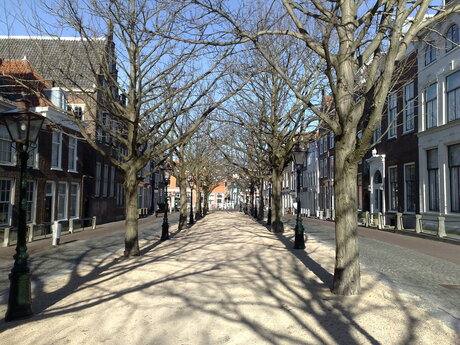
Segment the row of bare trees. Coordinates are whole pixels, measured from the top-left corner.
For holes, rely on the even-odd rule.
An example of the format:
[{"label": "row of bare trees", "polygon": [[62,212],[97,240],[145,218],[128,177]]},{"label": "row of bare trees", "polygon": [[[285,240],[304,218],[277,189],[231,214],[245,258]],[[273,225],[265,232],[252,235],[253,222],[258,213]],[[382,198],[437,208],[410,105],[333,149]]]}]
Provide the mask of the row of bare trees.
[{"label": "row of bare trees", "polygon": [[[163,160],[168,156],[173,157],[180,185],[186,183],[186,175],[192,176],[197,189],[207,197],[220,174],[207,172],[222,163],[222,156],[236,169],[232,176],[247,177],[249,185],[260,184],[260,180],[267,179],[273,184],[273,231],[284,231],[281,216],[281,183],[283,170],[289,162],[293,146],[315,128],[319,120],[335,133],[336,255],[333,292],[348,295],[360,292],[360,275],[356,216],[356,190],[349,187],[356,184],[357,164],[372,144],[372,136],[378,125],[393,78],[396,62],[404,58],[407,48],[418,36],[421,31],[459,9],[459,5],[445,7],[432,5],[431,1],[379,0],[307,1],[277,0],[234,3],[230,0],[157,1],[143,0],[79,1],[57,0],[52,4],[44,4],[45,9],[52,13],[61,27],[70,28],[88,42],[85,60],[93,61],[92,55],[98,48],[96,37],[111,32],[115,46],[114,60],[106,56],[88,69],[85,78],[95,81],[96,92],[88,92],[79,85],[71,70],[60,70],[58,82],[77,97],[84,95],[89,107],[95,103],[114,118],[109,126],[95,112],[90,119],[93,123],[116,140],[122,150],[115,155],[97,142],[87,124],[75,118],[84,138],[97,150],[125,173],[126,217],[125,255],[138,255],[136,188],[138,173],[151,158]],[[215,110],[213,130],[206,135],[193,136]],[[324,110],[319,92],[324,89],[330,95],[335,114]],[[180,226],[184,225],[185,213],[182,201]],[[119,103],[120,94],[126,101],[125,107]],[[363,120],[367,123],[359,138]]]}]

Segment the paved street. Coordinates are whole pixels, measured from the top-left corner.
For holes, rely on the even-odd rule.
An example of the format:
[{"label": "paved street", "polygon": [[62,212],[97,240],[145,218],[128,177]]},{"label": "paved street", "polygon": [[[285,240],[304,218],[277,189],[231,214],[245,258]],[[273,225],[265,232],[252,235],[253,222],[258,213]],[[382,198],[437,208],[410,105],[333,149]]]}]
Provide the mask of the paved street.
[{"label": "paved street", "polygon": [[[430,309],[431,313],[445,322],[460,333],[460,246],[456,245],[399,234],[360,228],[359,233],[360,258],[363,267],[367,272],[372,273],[381,280],[399,291],[420,297],[419,304]],[[335,249],[334,223],[306,218],[303,222],[306,231],[309,236],[320,241]],[[287,224],[294,226],[294,217],[286,217]]]},{"label": "paved street", "polygon": [[[124,221],[98,225],[96,230],[87,230],[68,235],[61,237],[61,246],[53,248],[51,244],[51,238],[28,243],[28,251],[30,255],[29,263],[31,270],[34,283],[46,280],[57,275],[61,275],[70,272],[80,265],[111,255],[118,252],[122,254],[124,243]],[[6,292],[9,286],[8,276],[13,264],[14,245],[7,248],[0,248],[0,295],[3,303],[6,303]],[[163,217],[150,216],[139,220],[139,238],[143,241],[152,241],[160,238]],[[170,216],[170,231],[176,231],[178,214],[177,213]]]},{"label": "paved street", "polygon": [[[362,277],[362,295],[343,297],[331,295],[329,289],[332,279],[334,251],[313,238],[309,239],[306,250],[293,250],[293,230],[288,228],[284,234],[275,235],[249,217],[237,212],[213,212],[192,227],[177,233],[170,241],[158,242],[158,236],[150,232],[148,240],[142,241],[143,256],[123,260],[113,246],[111,256],[95,254],[90,260],[84,259],[88,254],[78,256],[77,264],[66,273],[58,276],[38,276],[33,291],[33,309],[35,313],[30,319],[5,323],[0,321],[0,344],[112,344],[159,344],[164,345],[195,344],[257,344],[322,344],[344,345],[349,344],[438,344],[451,345],[458,343],[458,334],[416,306],[413,297],[402,294],[380,282],[364,271]],[[47,250],[36,254],[36,259],[48,253],[56,252]],[[5,305],[1,304],[0,313],[5,313]],[[93,241],[87,241],[88,247],[93,248]],[[161,222],[153,221],[155,227]]]}]

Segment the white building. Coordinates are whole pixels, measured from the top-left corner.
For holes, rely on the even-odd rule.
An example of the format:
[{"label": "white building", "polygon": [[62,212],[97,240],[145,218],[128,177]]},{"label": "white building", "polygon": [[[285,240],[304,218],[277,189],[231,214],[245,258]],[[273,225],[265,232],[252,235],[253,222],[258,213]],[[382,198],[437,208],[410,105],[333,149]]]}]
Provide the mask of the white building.
[{"label": "white building", "polygon": [[[460,224],[460,61],[459,32],[460,14],[455,12],[448,19],[437,25],[434,29],[427,32],[422,43],[418,45],[419,55],[418,59],[419,105],[420,118],[418,122],[419,151],[420,209],[423,219],[430,219],[437,220],[438,215],[446,217],[446,230],[451,231]],[[449,5],[459,1],[449,1]]]}]

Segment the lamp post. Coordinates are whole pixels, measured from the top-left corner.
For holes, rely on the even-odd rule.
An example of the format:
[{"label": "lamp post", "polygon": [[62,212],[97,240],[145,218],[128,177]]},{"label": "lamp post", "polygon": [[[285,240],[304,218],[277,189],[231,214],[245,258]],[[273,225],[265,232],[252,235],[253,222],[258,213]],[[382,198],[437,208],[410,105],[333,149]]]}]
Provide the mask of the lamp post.
[{"label": "lamp post", "polygon": [[294,249],[304,249],[305,247],[304,233],[304,229],[301,218],[301,212],[300,189],[300,172],[305,160],[305,151],[301,149],[299,145],[296,145],[293,152],[293,156],[297,174],[297,184],[296,188],[297,192],[297,213],[295,229],[295,240]]},{"label": "lamp post", "polygon": [[168,187],[170,180],[171,168],[167,167],[162,169],[164,178],[165,186],[165,207],[163,220],[162,229],[161,241],[164,241],[169,239],[169,233],[168,212],[168,208],[169,210],[168,201],[169,197],[168,192]]},{"label": "lamp post", "polygon": [[270,225],[271,225],[272,216],[271,199],[271,182],[269,185],[269,194],[268,205],[267,220],[267,224]]},{"label": "lamp post", "polygon": [[188,181],[190,188],[190,207],[189,224],[190,226],[194,224],[193,207],[193,202],[192,204],[193,198],[193,190],[192,188],[193,184],[193,180],[190,176],[188,179]]},{"label": "lamp post", "polygon": [[10,138],[16,145],[17,154],[20,165],[19,190],[19,205],[17,227],[18,225],[16,252],[14,256],[14,265],[9,276],[10,282],[10,286],[7,310],[5,317],[5,321],[11,321],[28,317],[33,314],[31,307],[31,290],[30,271],[28,265],[28,256],[26,242],[26,225],[27,203],[26,195],[27,189],[27,162],[29,157],[28,150],[31,145],[35,143],[44,120],[43,115],[28,110],[28,104],[25,100],[17,101],[17,108],[12,110],[6,111],[1,113],[2,122],[7,128]]}]

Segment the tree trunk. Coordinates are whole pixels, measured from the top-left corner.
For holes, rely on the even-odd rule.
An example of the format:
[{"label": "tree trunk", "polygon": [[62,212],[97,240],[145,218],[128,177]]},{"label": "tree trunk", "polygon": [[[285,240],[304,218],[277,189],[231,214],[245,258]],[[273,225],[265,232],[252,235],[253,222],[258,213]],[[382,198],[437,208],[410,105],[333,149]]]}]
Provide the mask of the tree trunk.
[{"label": "tree trunk", "polygon": [[272,225],[272,231],[276,233],[280,233],[284,232],[284,225],[282,221],[281,222],[282,212],[281,192],[282,186],[282,179],[283,177],[282,172],[275,168],[272,172],[272,222],[271,227]]},{"label": "tree trunk", "polygon": [[201,186],[199,181],[197,181],[196,188],[196,207],[195,220],[198,220],[202,218],[201,216],[202,212],[201,201]]},{"label": "tree trunk", "polygon": [[204,189],[204,193],[203,208],[203,217],[207,215],[209,208],[208,202],[209,196],[209,191],[206,189]]},{"label": "tree trunk", "polygon": [[359,294],[360,290],[360,272],[357,230],[356,203],[357,193],[356,189],[357,163],[351,163],[346,160],[348,149],[348,144],[341,145],[337,141],[335,152],[335,205],[336,209],[335,220],[336,250],[336,255],[333,284],[332,292],[339,295],[352,295]]},{"label": "tree trunk", "polygon": [[264,186],[263,180],[261,180],[259,186],[259,202],[258,215],[257,219],[260,221],[263,221],[264,217],[264,201],[263,188],[263,184]]},{"label": "tree trunk", "polygon": [[125,257],[134,256],[139,256],[140,254],[138,238],[138,190],[137,172],[134,168],[126,172],[124,185],[125,189],[125,204],[126,202],[125,210],[126,216],[125,223],[126,227],[125,236],[125,248],[124,255]]},{"label": "tree trunk", "polygon": [[181,174],[179,182],[180,192],[180,210],[179,219],[178,230],[180,230],[186,227],[187,217],[187,181],[185,175]]}]

